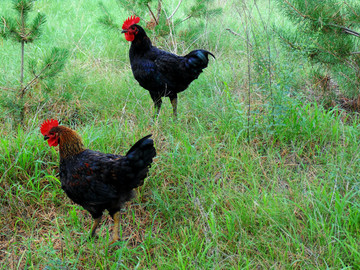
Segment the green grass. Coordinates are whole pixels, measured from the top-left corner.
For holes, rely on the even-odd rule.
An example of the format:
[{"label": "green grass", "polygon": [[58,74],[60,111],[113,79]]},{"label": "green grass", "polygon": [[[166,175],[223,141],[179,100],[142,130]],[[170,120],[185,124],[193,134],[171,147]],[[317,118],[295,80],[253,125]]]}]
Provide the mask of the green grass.
[{"label": "green grass", "polygon": [[[224,7],[224,16],[206,20],[207,30],[192,47],[179,37],[174,36],[177,48],[163,39],[156,40],[157,46],[182,53],[200,47],[213,51],[217,58],[187,90],[179,95],[179,120],[173,122],[170,102],[165,98],[159,119],[152,121],[152,103],[148,93],[139,86],[132,75],[128,58],[129,45],[121,35],[104,29],[96,20],[101,13],[95,1],[46,1],[38,0],[35,7],[48,15],[47,27],[38,42],[26,47],[26,57],[32,57],[53,46],[65,47],[72,53],[67,66],[57,79],[54,88],[47,92],[41,83],[33,90],[24,125],[18,128],[9,117],[9,107],[0,107],[1,138],[0,143],[0,269],[359,269],[360,215],[359,185],[360,169],[359,118],[336,108],[329,110],[312,101],[316,99],[310,83],[310,66],[301,56],[289,53],[269,31],[271,39],[268,43],[257,8],[239,9],[237,3],[215,1],[214,6]],[[133,201],[127,204],[121,224],[121,241],[110,247],[113,220],[104,217],[96,239],[88,239],[92,219],[86,211],[69,200],[61,189],[58,174],[58,152],[44,142],[38,128],[45,118],[56,118],[80,133],[88,148],[104,152],[124,154],[140,137],[152,133],[158,152],[149,175]],[[0,43],[0,70],[4,70],[0,78],[1,95],[5,99],[17,85],[19,69],[19,45],[3,39]],[[251,114],[248,115],[248,87],[246,40],[243,21],[246,15],[253,30],[249,41],[252,45],[251,64]],[[105,3],[112,7],[120,22],[130,15],[117,9],[116,0]],[[263,19],[268,17],[268,1],[263,1],[260,10]],[[6,0],[0,7],[0,15],[9,11],[10,0]],[[285,22],[274,15],[267,24]],[[230,28],[241,36],[231,35],[225,28]],[[271,64],[269,69],[268,44],[271,48]],[[272,88],[268,87],[271,70]]]}]

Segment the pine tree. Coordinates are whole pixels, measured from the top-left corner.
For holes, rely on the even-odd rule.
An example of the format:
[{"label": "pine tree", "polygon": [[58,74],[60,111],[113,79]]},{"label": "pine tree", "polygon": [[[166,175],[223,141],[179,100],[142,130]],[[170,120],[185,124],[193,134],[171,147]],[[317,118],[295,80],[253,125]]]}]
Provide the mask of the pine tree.
[{"label": "pine tree", "polygon": [[16,13],[16,17],[1,17],[0,26],[0,35],[5,39],[10,39],[20,43],[21,45],[21,58],[19,98],[10,96],[6,97],[6,100],[2,100],[3,105],[19,116],[20,122],[23,122],[25,105],[29,100],[25,101],[24,98],[25,93],[39,81],[41,80],[54,78],[64,68],[68,55],[68,50],[59,48],[54,48],[49,52],[45,54],[43,59],[30,60],[29,65],[30,71],[33,76],[28,83],[24,84],[24,65],[25,44],[33,42],[39,38],[41,34],[42,27],[46,21],[46,18],[44,14],[38,13],[30,23],[29,20],[29,14],[33,9],[35,0],[12,0],[13,7]]},{"label": "pine tree", "polygon": [[[307,55],[309,59],[312,63],[320,65],[323,69],[331,73],[334,78],[343,85],[344,88],[348,88],[347,95],[358,95],[360,88],[360,62],[359,41],[360,34],[356,31],[360,26],[360,1],[354,1],[324,0],[323,1],[313,0],[277,0],[278,5],[287,17],[293,22],[296,27],[296,31],[292,31],[284,28],[280,29],[275,26],[275,30],[279,36],[291,49],[298,50]],[[350,89],[357,89],[351,93]]]},{"label": "pine tree", "polygon": [[[139,16],[146,24],[146,28],[150,30],[154,30],[157,36],[165,37],[169,35],[172,26],[175,28],[189,19],[196,19],[219,15],[223,12],[221,8],[211,8],[211,4],[214,0],[194,0],[191,5],[185,7],[184,2],[180,0],[173,10],[167,10],[164,6],[161,0],[117,0],[120,7],[128,11],[128,16],[133,15]],[[99,19],[100,23],[112,29],[117,29],[121,31],[121,25],[118,25],[106,8],[102,2],[100,5],[105,15]],[[197,37],[199,33],[204,30],[204,25],[198,23],[195,29],[187,29],[187,33],[193,37]],[[175,16],[180,13],[185,15]],[[178,11],[182,8],[181,12]]]},{"label": "pine tree", "polygon": [[20,80],[21,88],[23,88],[24,70],[24,58],[25,44],[34,42],[41,34],[41,28],[46,21],[46,17],[44,14],[38,13],[31,23],[28,22],[28,18],[29,14],[33,7],[34,0],[13,0],[13,8],[17,14],[16,18],[10,18],[1,17],[0,29],[0,33],[3,38],[10,38],[15,41],[21,43],[21,57]]}]

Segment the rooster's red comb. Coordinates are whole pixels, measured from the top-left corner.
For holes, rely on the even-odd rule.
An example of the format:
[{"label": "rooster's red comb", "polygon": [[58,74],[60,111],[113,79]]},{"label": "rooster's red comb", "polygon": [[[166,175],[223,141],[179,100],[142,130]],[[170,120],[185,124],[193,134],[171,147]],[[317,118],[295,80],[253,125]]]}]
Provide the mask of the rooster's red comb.
[{"label": "rooster's red comb", "polygon": [[140,18],[135,16],[130,16],[129,18],[124,21],[122,28],[123,30],[128,29],[131,25],[136,24],[140,22]]},{"label": "rooster's red comb", "polygon": [[47,120],[49,119],[45,120],[42,124],[40,128],[40,130],[42,134],[43,135],[47,135],[50,130],[54,127],[58,126],[59,125],[58,121],[53,119],[49,120]]}]

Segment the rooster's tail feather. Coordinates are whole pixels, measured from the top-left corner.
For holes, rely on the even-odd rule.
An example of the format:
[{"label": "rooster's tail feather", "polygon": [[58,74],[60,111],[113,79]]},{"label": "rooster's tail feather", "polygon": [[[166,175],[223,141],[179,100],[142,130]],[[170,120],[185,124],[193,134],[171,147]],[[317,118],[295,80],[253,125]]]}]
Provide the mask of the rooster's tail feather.
[{"label": "rooster's tail feather", "polygon": [[215,60],[215,56],[210,52],[205,50],[200,49],[198,50],[194,50],[185,56],[186,60],[186,66],[191,70],[198,76],[202,71],[203,69],[207,67],[209,61],[208,56],[211,55]]}]

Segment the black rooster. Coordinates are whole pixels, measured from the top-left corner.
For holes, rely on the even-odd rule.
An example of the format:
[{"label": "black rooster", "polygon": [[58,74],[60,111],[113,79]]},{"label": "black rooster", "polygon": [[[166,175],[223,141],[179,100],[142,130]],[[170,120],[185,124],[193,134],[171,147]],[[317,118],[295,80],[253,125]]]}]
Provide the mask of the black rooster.
[{"label": "black rooster", "polygon": [[153,158],[156,154],[152,139],[149,139],[150,135],[143,138],[133,145],[125,156],[101,153],[91,150],[85,148],[79,135],[71,129],[64,126],[59,126],[57,120],[50,119],[43,122],[40,129],[44,139],[48,141],[49,146],[55,146],[59,145],[60,159],[60,179],[62,188],[71,200],[80,205],[85,209],[90,212],[95,221],[91,231],[91,236],[94,236],[97,227],[100,223],[103,212],[106,208],[114,220],[113,242],[120,240],[119,233],[120,210],[126,201],[129,201],[134,195],[133,189],[142,185],[151,165]]},{"label": "black rooster", "polygon": [[135,78],[143,88],[149,91],[155,107],[155,115],[158,115],[162,104],[161,97],[169,97],[173,108],[173,113],[176,118],[177,114],[177,94],[185,90],[193,80],[197,79],[203,69],[207,67],[208,63],[208,54],[215,58],[213,54],[205,50],[195,50],[184,56],[179,56],[159,49],[153,46],[150,40],[142,27],[136,24],[140,21],[140,18],[134,16],[128,18],[124,23],[122,27],[126,40],[132,41],[129,54],[132,71]]}]

